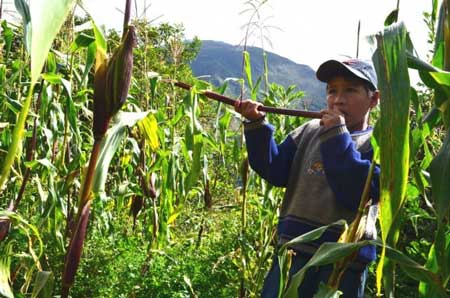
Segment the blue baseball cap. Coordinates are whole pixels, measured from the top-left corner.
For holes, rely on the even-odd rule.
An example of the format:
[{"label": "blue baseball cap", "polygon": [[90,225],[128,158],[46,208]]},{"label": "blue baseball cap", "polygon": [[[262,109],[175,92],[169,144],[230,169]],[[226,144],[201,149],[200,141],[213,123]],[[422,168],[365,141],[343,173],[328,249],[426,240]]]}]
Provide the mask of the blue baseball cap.
[{"label": "blue baseball cap", "polygon": [[372,90],[377,90],[377,77],[372,63],[371,62],[358,59],[348,59],[343,61],[333,60],[329,60],[321,64],[317,70],[316,75],[319,80],[326,83],[330,80],[337,76],[344,75],[348,75],[356,77],[368,82]]}]

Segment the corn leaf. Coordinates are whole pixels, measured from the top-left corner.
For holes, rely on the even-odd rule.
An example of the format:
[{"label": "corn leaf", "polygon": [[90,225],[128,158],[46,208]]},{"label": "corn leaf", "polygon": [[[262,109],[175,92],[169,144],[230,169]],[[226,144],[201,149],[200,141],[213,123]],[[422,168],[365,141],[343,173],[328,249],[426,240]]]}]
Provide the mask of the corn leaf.
[{"label": "corn leaf", "polygon": [[31,49],[31,81],[33,86],[37,81],[41,71],[47,57],[47,54],[56,35],[59,31],[66,18],[76,1],[74,0],[35,0],[30,2],[31,22],[32,26]]},{"label": "corn leaf", "polygon": [[154,115],[150,113],[145,117],[145,118],[137,122],[138,126],[140,130],[144,135],[149,144],[152,151],[156,151],[158,149],[160,145],[158,135],[158,126],[157,121]]},{"label": "corn leaf", "polygon": [[425,116],[423,121],[426,122],[432,123],[434,119],[438,118],[440,110],[447,129],[450,125],[450,109],[448,108],[450,104],[450,91],[449,72],[446,72],[408,53],[408,63],[410,67],[419,71],[420,78],[425,85],[433,89],[434,89],[434,103],[435,107]]},{"label": "corn leaf", "polygon": [[188,118],[189,122],[185,129],[185,133],[183,153],[185,155],[185,159],[190,162],[190,167],[184,183],[184,193],[187,193],[196,183],[201,173],[202,155],[204,145],[204,141],[202,133],[203,130],[198,118],[200,111],[198,104],[198,90],[201,90],[202,86],[200,85],[196,85],[191,90],[191,91],[184,99],[184,108],[185,114]]},{"label": "corn leaf", "polygon": [[313,298],[337,298],[341,297],[343,293],[340,291],[332,288],[321,282],[319,285],[318,291],[314,296]]},{"label": "corn leaf", "polygon": [[[435,248],[433,244],[430,249],[428,257],[427,262],[424,266],[431,271],[436,273],[438,270],[438,266],[435,252]],[[425,282],[420,282],[419,287],[419,297],[421,298],[434,297],[433,292],[435,291],[434,287],[430,284]]]},{"label": "corn leaf", "polygon": [[336,222],[329,225],[323,226],[297,237],[293,239],[281,246],[280,251],[285,251],[288,247],[298,245],[298,244],[310,242],[319,239],[326,230],[331,227],[338,226],[346,226],[346,224],[345,220],[340,220]]},{"label": "corn leaf", "polygon": [[[440,52],[441,68],[445,71],[450,71],[450,6],[449,8],[450,2],[448,0],[442,1],[440,10],[438,27],[436,33],[436,46],[439,46]],[[447,130],[450,128],[450,98],[449,94],[444,94],[436,92],[435,97],[440,99],[439,100],[446,104],[439,107],[442,112],[442,117],[444,125]],[[436,53],[433,58],[433,62],[435,62],[437,57],[438,53]]]},{"label": "corn leaf", "polygon": [[32,32],[31,31],[31,20],[30,9],[27,1],[23,0],[15,0],[14,2],[17,12],[21,15],[24,29],[24,44],[26,49],[28,53],[30,53],[31,37]]},{"label": "corn leaf", "polygon": [[107,43],[103,33],[102,32],[97,26],[93,20],[92,19],[91,23],[94,33],[96,48],[96,58],[95,71],[96,71],[107,57]]},{"label": "corn leaf", "polygon": [[[376,36],[377,42],[377,48],[373,58],[378,78],[379,88],[382,95],[380,117],[378,126],[377,142],[380,147],[380,164],[382,171],[380,182],[380,207],[381,213],[380,220],[383,243],[388,244],[395,247],[398,237],[400,221],[399,214],[405,198],[409,165],[409,117],[410,87],[407,60],[407,32],[403,23],[397,23],[386,28]],[[391,295],[394,287],[393,282],[393,266],[387,263],[385,270],[384,286],[387,296]],[[381,280],[383,275],[384,259],[384,248],[377,272],[377,286],[379,293],[381,290]]]},{"label": "corn leaf", "polygon": [[9,242],[5,247],[0,256],[0,295],[5,297],[8,298],[12,298],[14,297],[10,284],[10,268],[11,260],[12,246],[12,242]]},{"label": "corn leaf", "polygon": [[443,85],[450,86],[450,72],[446,72],[442,71],[443,72],[430,72],[430,74],[438,84]]},{"label": "corn leaf", "polygon": [[[287,267],[283,265],[287,263],[287,259],[289,258],[288,253],[288,248],[302,243],[307,243],[319,239],[328,228],[334,226],[346,226],[346,223],[343,219],[332,224],[320,227],[314,230],[299,236],[293,239],[281,246],[280,251],[278,256],[278,260],[281,267]],[[303,280],[303,275],[296,276],[298,277],[293,277],[290,288],[288,290],[293,287],[294,287],[296,290]],[[281,272],[283,272],[287,275],[289,271],[289,268],[281,268]],[[288,276],[282,276],[280,279],[282,281],[288,279]],[[291,290],[291,295],[295,295],[296,291]],[[295,296],[284,296],[287,297],[297,297]],[[282,286],[285,284],[282,282]]]},{"label": "corn leaf", "polygon": [[448,220],[449,209],[450,203],[450,183],[449,185],[450,177],[450,132],[447,132],[447,135],[443,144],[440,150],[431,163],[429,170],[431,176],[432,186],[433,191],[432,196],[436,205],[435,206],[439,222],[442,222],[446,216]]},{"label": "corn leaf", "polygon": [[77,35],[75,39],[70,46],[70,50],[71,52],[75,52],[79,50],[80,49],[89,47],[92,43],[96,41],[96,39],[95,38],[84,33],[80,33],[82,34]]},{"label": "corn leaf", "polygon": [[185,114],[189,119],[189,124],[187,127],[192,135],[196,134],[201,133],[202,129],[202,127],[199,121],[198,122],[198,117],[200,113],[198,103],[198,93],[200,89],[195,85],[191,90],[187,96],[185,96],[183,101],[184,105],[184,110]]},{"label": "corn leaf", "polygon": [[398,15],[399,11],[400,10],[396,9],[392,11],[385,20],[384,25],[385,26],[389,26],[398,21]]},{"label": "corn leaf", "polygon": [[44,159],[38,159],[23,163],[29,168],[34,170],[39,165],[41,165],[53,171],[56,171],[56,167],[52,164],[50,160],[46,158],[42,158]]},{"label": "corn leaf", "polygon": [[250,90],[253,90],[253,86],[252,73],[251,66],[250,53],[246,51],[243,51],[244,59],[244,69],[248,85]]},{"label": "corn leaf", "polygon": [[172,224],[181,213],[182,212],[176,212],[171,215],[170,216],[167,221],[167,222],[168,225]]},{"label": "corn leaf", "polygon": [[297,298],[297,290],[302,281],[307,270],[312,267],[325,265],[334,263],[368,245],[374,245],[385,248],[386,255],[391,260],[396,262],[409,277],[419,281],[424,281],[434,286],[436,290],[436,294],[435,298],[443,298],[447,297],[446,292],[438,275],[419,264],[401,252],[395,249],[385,245],[381,242],[377,240],[366,240],[354,243],[339,243],[327,242],[322,244],[310,260],[302,269],[292,276],[291,283],[284,296],[286,298]]},{"label": "corn leaf", "polygon": [[33,285],[33,291],[31,297],[34,298],[49,298],[53,297],[52,292],[53,294],[54,282],[54,276],[52,272],[48,271],[38,271]]},{"label": "corn leaf", "polygon": [[122,112],[120,111],[113,117],[111,125],[102,141],[100,152],[95,171],[92,189],[93,193],[103,192],[110,163],[121,142],[124,138],[126,136],[128,127],[132,127],[140,120],[141,120],[148,116],[148,112],[141,112],[137,113],[129,112]]},{"label": "corn leaf", "polygon": [[[447,130],[447,135],[440,150],[431,163],[429,169],[432,187],[432,196],[435,206],[437,217],[437,228],[434,246],[434,250],[430,256],[434,268],[440,275],[443,281],[448,284],[450,273],[450,237],[448,233],[449,210],[450,201],[449,197],[450,193],[450,188],[448,185],[448,181],[450,174],[450,131],[448,130],[450,126],[450,92],[448,92],[450,84],[450,45],[450,32],[449,1],[442,1],[439,14],[438,26],[436,32],[435,49],[432,64],[445,71],[431,72],[430,75],[440,86],[435,87],[435,106],[440,109],[443,122]],[[425,294],[433,296],[435,290],[433,286],[427,285],[422,285],[419,289],[425,289]],[[435,14],[437,4],[433,3],[433,11]]]},{"label": "corn leaf", "polygon": [[72,96],[72,87],[71,82],[67,80],[62,78],[61,81],[62,86],[63,86],[67,96],[66,97],[66,111],[65,113],[68,119],[70,126],[71,129],[78,141],[80,134],[78,124],[77,112]]},{"label": "corn leaf", "polygon": [[[441,275],[442,279],[448,281],[450,273],[450,261],[448,240],[449,236],[447,236],[450,207],[450,187],[448,183],[450,176],[450,130],[448,130],[450,126],[450,97],[446,94],[435,89],[435,97],[442,103],[439,107],[441,112],[441,116],[446,127],[447,128],[447,134],[441,148],[431,163],[429,169],[432,187],[432,196],[435,206],[437,217],[437,228],[435,242],[435,252],[436,262],[438,266],[438,271]],[[430,76],[434,78],[439,84],[444,85],[449,89],[450,83],[450,72],[431,72]],[[450,46],[450,41],[445,44]]]},{"label": "corn leaf", "polygon": [[41,75],[44,80],[52,84],[60,84],[61,82],[62,76],[61,74],[49,73],[44,73]]},{"label": "corn leaf", "polygon": [[327,242],[322,244],[313,256],[304,267],[295,274],[292,277],[290,285],[286,291],[284,298],[295,298],[299,295],[297,295],[298,288],[303,281],[305,275],[308,269],[315,266],[321,266],[333,263],[338,261],[349,255],[358,249],[363,246],[363,242],[353,243],[331,243]]},{"label": "corn leaf", "polygon": [[97,43],[95,42],[96,43],[92,43],[87,47],[86,62],[85,67],[81,81],[83,86],[86,86],[87,82],[87,78],[90,71],[95,62],[95,60],[97,49]]},{"label": "corn leaf", "polygon": [[185,192],[187,193],[197,182],[201,172],[202,167],[201,166],[203,147],[204,143],[203,141],[203,137],[201,134],[197,134],[193,136],[192,163],[187,176],[185,186]]},{"label": "corn leaf", "polygon": [[[4,57],[5,61],[8,57],[12,46],[12,44],[14,37],[14,33],[12,29],[8,26],[8,22],[4,19],[1,23],[2,33],[1,33],[4,40],[5,45],[4,46]],[[2,79],[0,79],[0,84],[3,84],[5,77],[3,73],[0,77],[2,77]],[[2,65],[4,69],[5,67],[6,69],[6,65]]]},{"label": "corn leaf", "polygon": [[56,56],[53,52],[49,52],[47,57],[47,61],[46,68],[47,72],[52,73],[56,73],[57,69],[57,63]]}]

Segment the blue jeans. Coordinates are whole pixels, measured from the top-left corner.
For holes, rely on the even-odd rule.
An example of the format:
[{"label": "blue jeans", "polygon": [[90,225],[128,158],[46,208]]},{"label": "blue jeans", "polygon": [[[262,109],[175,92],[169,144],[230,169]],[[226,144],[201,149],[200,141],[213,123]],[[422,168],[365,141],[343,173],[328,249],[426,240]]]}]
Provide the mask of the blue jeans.
[{"label": "blue jeans", "polygon": [[[364,298],[364,289],[367,276],[367,266],[361,270],[357,270],[350,268],[344,273],[340,283],[339,290],[343,292],[343,298]],[[303,281],[298,289],[298,298],[312,298],[316,292],[321,281],[326,284],[333,269],[333,265],[325,265],[327,266],[313,267],[307,270]],[[279,286],[280,274],[280,270],[277,256],[275,256],[273,260],[272,266],[265,279],[262,292],[261,298],[277,298]],[[309,261],[310,257],[299,255],[293,256],[289,274],[289,278],[298,271]]]}]

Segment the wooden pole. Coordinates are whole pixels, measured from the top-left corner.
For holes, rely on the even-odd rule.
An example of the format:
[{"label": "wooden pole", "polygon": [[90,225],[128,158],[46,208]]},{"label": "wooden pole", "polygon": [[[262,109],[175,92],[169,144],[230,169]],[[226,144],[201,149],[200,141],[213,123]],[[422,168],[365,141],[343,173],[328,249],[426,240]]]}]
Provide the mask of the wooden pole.
[{"label": "wooden pole", "polygon": [[[258,109],[260,111],[277,114],[287,115],[292,116],[296,116],[308,118],[314,118],[318,119],[322,118],[322,114],[320,112],[308,111],[292,109],[283,108],[279,108],[264,106],[259,106]],[[208,98],[216,100],[224,103],[230,105],[234,106],[236,101],[236,100],[220,94],[210,91],[204,91],[201,93]],[[174,80],[164,80],[164,82],[171,83],[176,86],[186,90],[191,90],[192,86],[186,83]]]}]

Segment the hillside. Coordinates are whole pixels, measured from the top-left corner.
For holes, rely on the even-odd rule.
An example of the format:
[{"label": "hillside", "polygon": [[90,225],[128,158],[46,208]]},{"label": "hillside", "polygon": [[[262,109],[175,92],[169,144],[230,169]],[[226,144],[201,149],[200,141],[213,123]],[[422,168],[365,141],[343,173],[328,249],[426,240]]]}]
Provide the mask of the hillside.
[{"label": "hillside", "polygon": [[[206,40],[202,42],[202,47],[195,61],[191,64],[194,75],[210,82],[216,86],[223,84],[224,80],[228,78],[236,78],[241,77],[242,65],[242,47],[231,45],[223,42]],[[305,92],[304,103],[311,110],[317,110],[325,107],[325,85],[316,79],[314,70],[310,67],[306,65],[296,63],[286,58],[270,52],[266,52],[269,66],[269,82],[277,83],[286,87],[292,85],[296,85],[297,89]],[[247,50],[250,53],[253,79],[256,80],[263,72],[263,66],[262,49],[255,47],[248,47]],[[239,87],[237,83],[231,82],[227,93],[232,96],[236,97],[239,93]]]}]

